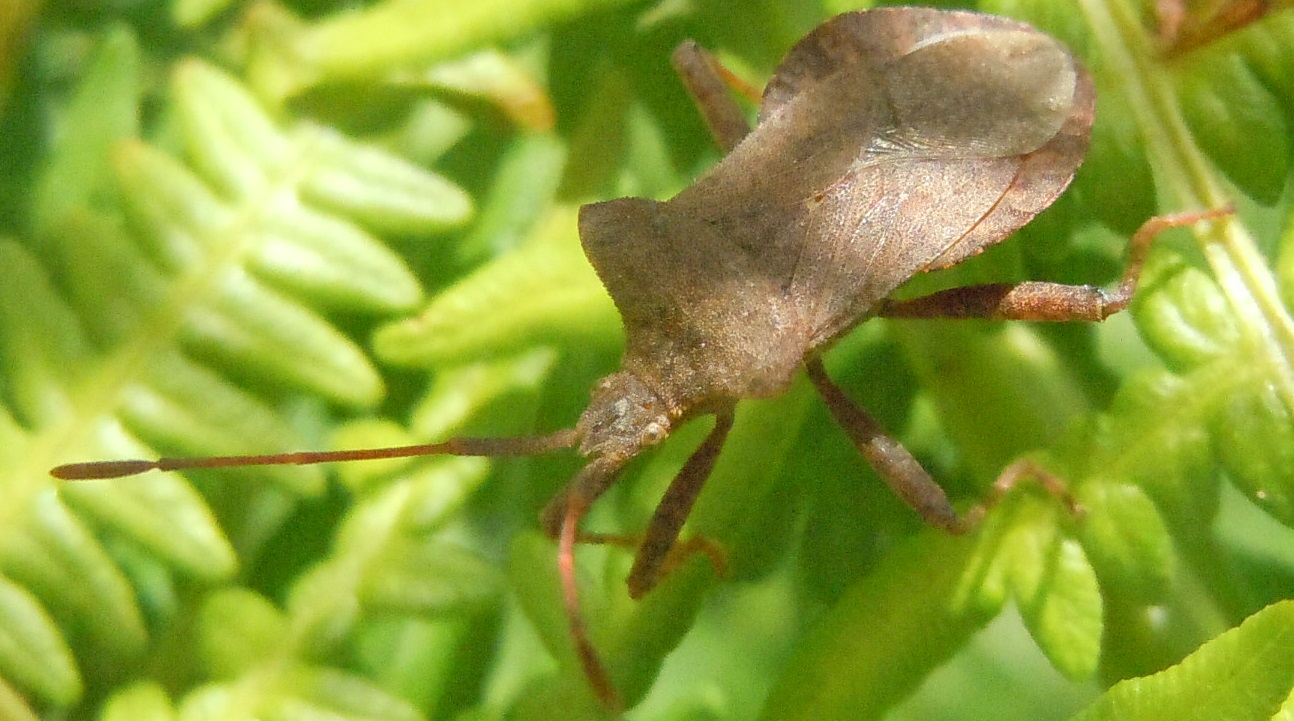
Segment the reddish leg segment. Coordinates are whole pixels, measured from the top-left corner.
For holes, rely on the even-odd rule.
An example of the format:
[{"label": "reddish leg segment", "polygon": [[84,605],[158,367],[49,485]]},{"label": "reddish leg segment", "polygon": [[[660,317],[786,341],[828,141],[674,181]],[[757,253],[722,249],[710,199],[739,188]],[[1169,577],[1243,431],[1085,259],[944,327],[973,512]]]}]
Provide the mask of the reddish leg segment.
[{"label": "reddish leg segment", "polygon": [[900,442],[884,432],[872,417],[850,401],[840,388],[828,377],[820,359],[814,358],[806,363],[808,375],[814,386],[823,397],[832,415],[846,432],[859,451],[897,495],[921,515],[926,523],[952,533],[962,533],[967,527],[957,516],[944,491]]},{"label": "reddish leg segment", "polygon": [[1062,480],[1030,459],[1020,459],[1002,471],[983,500],[961,517],[957,516],[942,489],[899,442],[883,432],[875,420],[851,402],[827,376],[820,360],[815,359],[807,364],[808,376],[824,398],[832,414],[860,451],[891,489],[921,516],[926,523],[954,534],[960,534],[977,526],[983,519],[987,511],[999,502],[1012,489],[1025,480],[1035,480],[1051,495],[1061,500],[1073,516],[1081,516],[1083,511]]},{"label": "reddish leg segment", "polygon": [[618,712],[622,707],[622,703],[605,667],[589,637],[581,614],[574,553],[576,543],[580,541],[578,525],[591,506],[613,483],[618,472],[628,459],[609,457],[602,457],[591,460],[557,497],[546,506],[541,516],[541,522],[549,536],[557,539],[559,574],[562,589],[564,606],[576,651],[584,672],[599,699],[608,708]]},{"label": "reddish leg segment", "polygon": [[589,637],[581,614],[574,556],[575,545],[583,543],[604,543],[638,548],[634,566],[628,581],[631,597],[637,599],[650,590],[681,561],[692,553],[701,552],[710,556],[718,571],[722,572],[724,564],[722,553],[713,542],[700,538],[677,544],[678,535],[704,482],[708,478],[733,422],[732,412],[717,415],[716,425],[702,445],[695,451],[670,485],[643,536],[584,533],[577,527],[587,511],[615,480],[616,474],[627,459],[599,458],[590,462],[544,510],[540,520],[547,533],[558,540],[558,560],[564,603],[577,653],[585,673],[599,698],[610,709],[620,709],[621,702],[607,671]]},{"label": "reddish leg segment", "polygon": [[1126,308],[1135,291],[1147,253],[1154,238],[1167,229],[1192,225],[1201,221],[1222,218],[1234,212],[1230,207],[1216,210],[1156,216],[1146,221],[1131,239],[1128,263],[1118,286],[1112,292],[1093,286],[1031,281],[1012,284],[989,284],[955,288],[908,300],[883,302],[877,315],[894,318],[981,318],[999,320],[1053,321],[1101,321]]}]

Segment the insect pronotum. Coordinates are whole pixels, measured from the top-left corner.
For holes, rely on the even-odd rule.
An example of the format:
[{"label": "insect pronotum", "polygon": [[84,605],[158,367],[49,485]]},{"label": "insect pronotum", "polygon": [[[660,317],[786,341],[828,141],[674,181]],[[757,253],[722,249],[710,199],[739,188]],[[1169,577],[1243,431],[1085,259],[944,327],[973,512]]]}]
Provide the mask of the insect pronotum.
[{"label": "insect pronotum", "polygon": [[[575,582],[574,547],[580,542],[637,542],[627,588],[634,599],[653,589],[683,553],[717,551],[704,541],[678,542],[680,531],[724,444],[739,399],[782,394],[802,368],[860,452],[890,487],[928,523],[955,533],[965,528],[944,493],[909,452],[831,382],[819,357],[834,341],[871,317],[1099,321],[1127,307],[1150,242],[1162,229],[1218,216],[1220,211],[1151,218],[1133,237],[1125,275],[1115,290],[1037,282],[970,286],[902,302],[886,298],[915,274],[952,266],[1008,236],[1052,203],[1071,181],[1088,145],[1095,106],[1091,78],[1061,43],[1021,22],[981,14],[917,8],[888,8],[844,14],[824,23],[796,44],[768,82],[753,131],[725,87],[719,66],[695,44],[685,43],[674,53],[674,64],[727,156],[715,168],[669,201],[627,198],[585,205],[578,220],[582,247],[622,314],[627,340],[620,370],[597,382],[589,404],[573,428],[531,438],[461,438],[410,447],[248,456],[90,462],[60,466],[51,472],[61,479],[111,478],[149,471],[279,464],[305,464],[437,454],[519,457],[575,447],[588,463],[541,512],[542,529],[557,542],[565,609],[584,671],[602,703],[617,709],[622,703],[583,626]],[[668,436],[680,423],[710,413],[717,423],[667,489],[642,537],[581,534],[580,521],[629,459]]]}]

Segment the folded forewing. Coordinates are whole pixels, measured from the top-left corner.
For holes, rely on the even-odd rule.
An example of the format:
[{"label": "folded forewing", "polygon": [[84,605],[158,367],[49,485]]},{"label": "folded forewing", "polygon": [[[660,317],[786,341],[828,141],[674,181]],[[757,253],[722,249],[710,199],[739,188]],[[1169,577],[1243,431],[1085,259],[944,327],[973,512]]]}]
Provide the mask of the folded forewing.
[{"label": "folded forewing", "polygon": [[706,176],[666,203],[625,199],[586,207],[580,224],[585,250],[623,314],[630,348],[625,360],[650,357],[652,364],[690,363],[701,382],[742,390],[732,377],[765,375],[771,380],[747,384],[753,389],[776,386],[809,353],[870,314],[876,303],[917,272],[952,265],[1010,234],[1051,203],[1070,182],[1086,148],[1093,112],[1091,80],[1060,43],[1022,23],[977,14],[903,8],[846,14],[826,23],[797,44],[769,84],[758,127]]}]

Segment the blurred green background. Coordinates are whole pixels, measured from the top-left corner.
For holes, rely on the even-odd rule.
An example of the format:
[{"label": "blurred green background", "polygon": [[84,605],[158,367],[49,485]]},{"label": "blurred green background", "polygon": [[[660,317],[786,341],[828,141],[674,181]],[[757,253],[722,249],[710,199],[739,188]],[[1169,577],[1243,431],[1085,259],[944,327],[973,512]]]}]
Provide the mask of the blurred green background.
[{"label": "blurred green background", "polygon": [[[558,587],[554,545],[539,533],[537,511],[580,467],[574,453],[511,461],[433,458],[342,466],[161,473],[107,482],[55,482],[48,468],[80,460],[375,446],[551,431],[574,424],[596,379],[615,370],[623,341],[616,312],[581,254],[574,221],[579,204],[622,196],[671,197],[721,157],[667,61],[674,45],[693,37],[758,88],[797,39],[827,18],[862,3],[712,0],[297,0],[0,0],[0,719],[573,719],[605,717],[575,661]],[[1089,158],[1068,193],[1020,234],[956,269],[915,279],[905,295],[966,283],[1036,279],[1107,285],[1119,276],[1128,236],[1152,214],[1235,204],[1234,218],[1160,237],[1133,309],[1099,326],[870,321],[826,355],[833,378],[915,452],[962,509],[976,503],[1005,465],[1026,455],[1065,479],[1085,512],[1079,517],[1028,484],[1007,496],[977,532],[957,539],[923,527],[861,460],[802,378],[785,397],[748,402],[687,528],[722,542],[731,565],[723,576],[691,560],[639,603],[623,589],[632,554],[603,546],[578,550],[584,618],[634,719],[1271,719],[1294,715],[1294,318],[1294,237],[1289,230],[1294,18],[1281,3],[1000,0],[976,7],[1025,20],[1068,43],[1098,83],[1098,117]],[[634,533],[710,423],[698,420],[634,463],[584,523],[587,529]]]}]

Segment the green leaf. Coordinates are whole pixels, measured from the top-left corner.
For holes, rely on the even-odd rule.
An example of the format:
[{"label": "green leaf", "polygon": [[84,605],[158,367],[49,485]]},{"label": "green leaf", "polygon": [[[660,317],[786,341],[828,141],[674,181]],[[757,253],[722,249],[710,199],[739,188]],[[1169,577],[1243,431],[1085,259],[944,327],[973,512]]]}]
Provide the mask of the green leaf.
[{"label": "green leaf", "polygon": [[[208,354],[248,364],[277,379],[325,393],[341,401],[362,406],[376,402],[382,391],[379,379],[362,352],[323,319],[243,269],[218,263],[194,280],[196,295],[181,301],[192,308],[189,322],[182,331],[185,342]],[[154,242],[159,263],[175,268],[209,252],[227,253],[245,225],[259,221],[223,204],[178,162],[142,144],[127,144],[118,150],[117,168],[134,219]]]},{"label": "green leaf", "polygon": [[268,704],[266,714],[286,720],[315,721],[342,718],[358,721],[421,721],[421,715],[405,702],[388,694],[369,682],[352,674],[333,669],[302,667],[286,676],[285,691],[293,696]]},{"label": "green leaf", "polygon": [[125,26],[115,25],[109,27],[99,40],[86,73],[71,101],[64,110],[63,124],[68,130],[54,159],[41,177],[32,208],[38,228],[46,229],[63,221],[65,215],[79,207],[102,200],[110,185],[110,148],[119,140],[136,136],[139,131],[139,105],[141,98],[141,61],[138,43],[132,30]]},{"label": "green leaf", "polygon": [[[1177,68],[1178,89],[1184,115],[1201,147],[1228,177],[1249,196],[1265,204],[1275,203],[1283,188],[1289,171],[1290,145],[1289,118],[1270,88],[1252,70],[1245,58],[1224,48],[1209,48],[1191,55],[1188,61]],[[1274,22],[1285,22],[1284,18],[1276,18]]]},{"label": "green leaf", "polygon": [[177,717],[169,696],[159,685],[149,682],[141,682],[124,688],[116,693],[107,701],[99,718],[103,721],[175,721]]},{"label": "green leaf", "polygon": [[[566,18],[623,4],[624,0],[487,0],[464,6],[451,0],[418,0],[377,3],[361,12],[341,13],[306,28],[286,23],[266,28],[264,52],[258,54],[253,73],[271,98],[290,97],[317,83],[363,75],[380,75],[452,57],[474,47],[505,41],[522,35],[543,24],[557,23]],[[427,17],[438,18],[439,22],[424,22]]]},{"label": "green leaf", "polygon": [[[144,644],[143,621],[127,582],[85,522],[62,505],[64,501],[88,519],[106,523],[197,576],[220,577],[232,571],[232,554],[210,515],[190,490],[173,479],[119,493],[102,485],[83,485],[60,496],[40,465],[48,462],[50,436],[27,436],[6,413],[6,432],[0,441],[9,462],[0,463],[0,485],[13,516],[0,526],[0,565],[8,576],[22,584],[39,607],[28,608],[27,615],[50,613],[62,628],[93,640],[107,659],[131,658]],[[67,406],[67,389],[53,381],[58,371],[84,362],[89,349],[68,307],[60,303],[34,259],[15,244],[0,244],[9,280],[0,292],[0,329],[15,394],[28,418],[41,423],[59,417]],[[60,703],[70,703],[80,691],[76,668],[58,648],[66,643],[56,634],[44,638],[42,649],[28,648],[20,672],[4,673],[40,694],[53,694]],[[125,439],[119,425],[107,424],[97,429],[103,437],[119,443]],[[31,641],[41,635],[38,622],[24,622]],[[139,452],[138,442],[126,441],[127,451]],[[19,589],[8,595],[15,603]]]},{"label": "green leaf", "polygon": [[515,408],[515,393],[534,394],[543,389],[559,359],[551,349],[541,347],[515,356],[446,369],[436,374],[427,392],[414,410],[411,425],[423,438],[438,439],[461,433],[464,426],[477,417],[487,415],[496,407]]},{"label": "green leaf", "polygon": [[547,134],[526,134],[509,144],[492,176],[485,200],[470,233],[455,244],[454,253],[459,262],[467,264],[495,257],[500,253],[514,249],[536,232],[536,226],[550,210],[566,167],[567,149],[557,138]]},{"label": "green leaf", "polygon": [[40,718],[27,702],[7,683],[0,679],[0,713],[5,718],[14,721],[36,721]]},{"label": "green leaf", "polygon": [[0,260],[6,270],[6,282],[0,286],[0,353],[7,370],[6,393],[23,417],[34,422],[49,421],[57,418],[66,402],[68,380],[56,371],[83,362],[89,351],[88,343],[71,310],[57,298],[48,276],[33,254],[14,242],[0,239]]},{"label": "green leaf", "polygon": [[303,126],[296,133],[298,142],[318,166],[305,170],[301,195],[309,202],[356,219],[368,227],[381,232],[408,234],[424,234],[458,226],[468,220],[473,212],[472,201],[466,193],[445,179],[427,172],[376,148],[359,144],[337,132],[317,126]]},{"label": "green leaf", "polygon": [[[295,386],[353,405],[372,404],[382,395],[382,382],[364,353],[320,311],[394,312],[411,307],[422,298],[419,283],[400,259],[354,221],[385,232],[424,233],[460,224],[472,209],[465,193],[437,176],[382,151],[304,122],[284,131],[234,80],[194,59],[177,64],[172,90],[178,127],[198,173],[147,142],[132,139],[139,132],[140,56],[131,32],[114,27],[97,39],[89,70],[65,106],[55,110],[77,130],[61,135],[37,182],[31,210],[40,254],[7,240],[0,247],[7,282],[0,287],[0,361],[5,365],[3,401],[14,405],[3,455],[22,462],[4,464],[0,485],[14,517],[0,526],[0,568],[65,629],[61,643],[86,644],[95,651],[93,668],[128,665],[148,641],[140,601],[156,614],[183,612],[173,599],[152,605],[154,590],[173,588],[168,573],[208,582],[229,578],[236,566],[234,554],[205,499],[177,476],[70,486],[60,496],[45,470],[68,457],[151,456],[163,448],[200,454],[276,450],[299,443],[291,423],[259,393]],[[81,689],[50,672],[62,663],[55,645],[21,674],[5,674],[39,695],[59,692],[59,703],[74,703]],[[244,549],[262,541],[285,507],[283,496],[259,492],[215,494],[265,514],[242,528]],[[266,473],[297,493],[319,490],[321,478],[316,470],[275,469]],[[383,198],[346,193],[359,185],[378,188]],[[145,575],[123,575],[126,565]]]},{"label": "green leaf", "polygon": [[[379,149],[354,142],[336,131],[310,124],[299,124],[284,133],[249,92],[228,76],[195,60],[180,67],[174,80],[177,108],[192,156],[204,175],[228,197],[247,200],[267,191],[298,194],[304,202],[356,220],[375,230],[406,233],[428,233],[459,225],[472,214],[471,202],[464,192],[447,181]],[[322,245],[311,249],[347,256],[366,263],[357,280],[374,275],[372,293],[393,293],[398,289],[417,300],[418,292],[397,259],[372,241],[358,234],[318,240],[335,244],[337,249]],[[285,203],[275,209],[279,211],[301,210]],[[390,302],[398,307],[401,303],[394,294]],[[293,223],[287,222],[284,230],[289,233]]]},{"label": "green leaf", "polygon": [[131,657],[143,648],[146,637],[144,624],[128,583],[86,526],[63,506],[52,488],[46,488],[24,505],[26,516],[23,524],[6,527],[0,542],[0,565],[6,576],[19,582],[43,601],[62,627],[88,636],[101,651],[119,659]]},{"label": "green leaf", "polygon": [[53,619],[48,616],[38,601],[22,588],[0,575],[0,677],[12,679],[22,687],[30,689],[38,697],[58,705],[70,705],[82,693],[82,685],[71,650],[67,647]]},{"label": "green leaf", "polygon": [[1282,601],[1256,613],[1242,624],[1206,644],[1178,665],[1153,676],[1125,681],[1114,686],[1093,705],[1074,717],[1072,721],[1100,721],[1106,719],[1125,721],[1181,721],[1225,719],[1263,721],[1274,718],[1294,691],[1294,655],[1289,652],[1294,640],[1294,602]]},{"label": "green leaf", "polygon": [[502,589],[501,574],[495,565],[479,555],[447,542],[389,544],[363,582],[360,599],[371,611],[395,610],[408,613],[471,613],[490,608],[497,600]]},{"label": "green leaf", "polygon": [[1102,617],[1102,600],[1096,574],[1078,541],[1066,538],[1059,541],[1045,563],[1037,585],[1031,594],[1026,596],[1023,589],[1016,590],[1025,623],[1042,650],[1057,670],[1073,680],[1089,678],[1097,668],[1104,628]]},{"label": "green leaf", "polygon": [[172,12],[175,24],[181,27],[191,27],[200,25],[209,20],[231,5],[234,0],[174,0],[171,4]]},{"label": "green leaf", "polygon": [[[1049,444],[1061,435],[1073,415],[1091,408],[1078,378],[1062,371],[1064,360],[1056,348],[1047,344],[1037,329],[1018,323],[988,330],[950,321],[894,323],[893,333],[903,344],[914,371],[939,409],[941,422],[956,439],[969,465],[990,479],[1023,451]],[[984,433],[985,426],[1001,429],[1001,433]]]},{"label": "green leaf", "polygon": [[463,673],[463,668],[474,663],[478,655],[494,655],[498,649],[479,648],[474,641],[480,637],[472,633],[475,623],[457,619],[383,618],[367,622],[358,629],[361,634],[356,643],[356,662],[350,665],[385,690],[413,704],[424,712],[425,718],[436,718],[438,711],[455,706],[455,694],[470,685]]},{"label": "green leaf", "polygon": [[196,491],[179,477],[170,474],[145,481],[126,481],[118,484],[90,483],[65,487],[62,495],[69,505],[90,517],[127,535],[173,567],[191,576],[212,580],[227,578],[235,571],[236,561],[232,551],[210,511]]},{"label": "green leaf", "polygon": [[475,52],[455,61],[435,64],[424,73],[399,74],[401,85],[419,85],[424,83],[433,88],[461,93],[496,103],[519,127],[547,132],[552,130],[555,122],[553,107],[544,90],[529,71],[511,57],[495,50],[489,49]]},{"label": "green leaf", "polygon": [[614,342],[617,323],[614,307],[575,241],[575,213],[564,208],[542,222],[523,246],[488,264],[436,296],[418,316],[384,327],[375,335],[374,346],[379,356],[396,363],[419,365],[457,365],[469,360],[495,357],[540,343],[563,340],[567,342],[609,344]]},{"label": "green leaf", "polygon": [[1173,579],[1176,567],[1169,530],[1159,512],[1147,494],[1139,487],[1131,484],[1093,479],[1078,490],[1078,503],[1085,512],[1078,527],[1083,546],[1104,583],[1120,591],[1148,601],[1159,599]]},{"label": "green leaf", "polygon": [[[1119,94],[1099,93],[1101,108],[1095,121],[1090,149],[1074,181],[1074,192],[1102,223],[1130,234],[1142,221],[1156,212],[1156,200],[1153,193],[1154,178],[1140,129],[1132,117],[1126,99]],[[1119,70],[1105,68],[1103,60],[1099,56],[1090,60],[1099,87],[1107,87],[1116,82]],[[1108,183],[1111,177],[1125,178],[1125,183]]]},{"label": "green leaf", "polygon": [[1134,317],[1142,337],[1166,363],[1178,370],[1185,370],[1233,355],[1241,339],[1226,299],[1215,282],[1203,272],[1187,265],[1177,254],[1162,252],[1155,256],[1156,264],[1147,269],[1141,292],[1137,299]]},{"label": "green leaf", "polygon": [[959,603],[994,609],[1010,598],[1015,601],[1033,638],[1058,671],[1075,680],[1089,677],[1096,668],[1104,629],[1102,599],[1095,572],[1080,543],[1067,535],[1056,519],[1065,512],[1055,499],[1025,497],[1021,494],[1009,498],[992,511],[956,595]]},{"label": "green leaf", "polygon": [[1233,481],[1244,494],[1282,523],[1294,528],[1294,422],[1289,409],[1271,388],[1246,389],[1227,400],[1217,420],[1216,439],[1219,454]]},{"label": "green leaf", "polygon": [[[473,541],[465,538],[452,524],[488,478],[489,462],[483,458],[426,457],[391,461],[345,472],[349,486],[359,495],[339,528],[332,555],[293,585],[288,611],[297,635],[307,647],[326,647],[348,632],[359,618],[407,614],[431,614],[445,618],[473,617],[496,606],[502,591],[499,573]],[[537,352],[487,365],[464,368],[441,377],[424,402],[417,424],[440,439],[469,415],[507,392],[536,384],[553,361],[551,353]],[[381,446],[411,443],[409,433],[372,423],[349,426],[344,437]]]},{"label": "green leaf", "polygon": [[1151,369],[1129,378],[1112,401],[1109,411],[1093,419],[1094,431],[1090,444],[1065,449],[1065,458],[1102,483],[1116,477],[1141,486],[1170,520],[1187,519],[1196,524],[1210,522],[1217,505],[1216,460],[1207,421],[1211,413],[1241,379],[1226,367],[1207,366],[1185,377]]},{"label": "green leaf", "polygon": [[891,550],[875,572],[855,583],[829,613],[815,623],[772,691],[760,719],[767,721],[834,718],[875,719],[907,695],[929,672],[946,660],[996,613],[996,606],[958,601],[956,593],[974,545],[963,540],[925,531]]},{"label": "green leaf", "polygon": [[[46,657],[0,666],[0,718],[393,719],[605,718],[573,653],[552,542],[536,534],[535,513],[579,466],[576,452],[526,460],[410,459],[338,468],[343,484],[325,485],[326,469],[289,467],[58,485],[46,473],[59,461],[414,443],[568,428],[623,344],[617,313],[580,253],[574,204],[629,194],[665,198],[711,168],[720,155],[667,64],[672,47],[694,36],[739,76],[758,87],[793,40],[848,3],[626,3],[613,0],[360,0],[344,5],[178,0],[76,10],[50,3],[0,22],[0,189],[0,544],[1,602],[0,635]],[[1294,400],[1289,130],[1294,124],[1294,25],[1287,0],[1263,6],[1268,16],[1201,46],[1164,52],[1150,11],[1126,0],[985,0],[978,7],[1030,20],[1064,41],[1094,73],[1099,109],[1089,159],[1063,199],[1026,233],[932,283],[1037,280],[1100,283],[1116,277],[1124,238],[1153,213],[1236,204],[1238,216],[1158,238],[1129,322],[1055,326],[870,322],[827,357],[833,376],[912,450],[961,508],[979,501],[1002,466],[1025,453],[1054,471],[1087,511],[1077,518],[1023,488],[993,508],[977,537],[950,540],[927,532],[857,458],[803,379],[783,398],[743,403],[737,427],[684,532],[717,539],[731,560],[726,579],[693,558],[638,603],[622,584],[632,554],[616,547],[577,550],[583,618],[634,718],[737,718],[767,717],[874,718],[918,686],[924,698],[952,698],[941,718],[1038,718],[1010,687],[969,698],[940,669],[948,658],[984,677],[1090,697],[1098,681],[1071,684],[1008,650],[962,650],[1003,604],[1014,601],[1056,668],[1105,681],[1159,670],[1292,588],[1287,526],[1252,527],[1253,512],[1290,522],[1289,429]],[[586,518],[589,531],[639,532],[705,427],[703,420],[633,464]],[[1207,673],[1187,693],[1243,693],[1252,677]],[[1221,480],[1236,484],[1227,516],[1215,530]],[[1288,682],[1258,718],[1290,711]]]},{"label": "green leaf", "polygon": [[288,648],[286,644],[288,627],[282,613],[262,597],[244,589],[232,589],[209,596],[201,611],[198,640],[203,661],[209,674],[214,678],[233,679],[258,668],[269,660],[279,659]]},{"label": "green leaf", "polygon": [[257,683],[245,685],[230,684],[208,685],[187,696],[180,708],[179,718],[184,721],[204,719],[222,719],[226,721],[247,721],[270,718],[292,721],[419,721],[421,716],[408,704],[355,675],[335,669],[299,665],[294,667],[276,669],[274,674],[260,677]]}]

